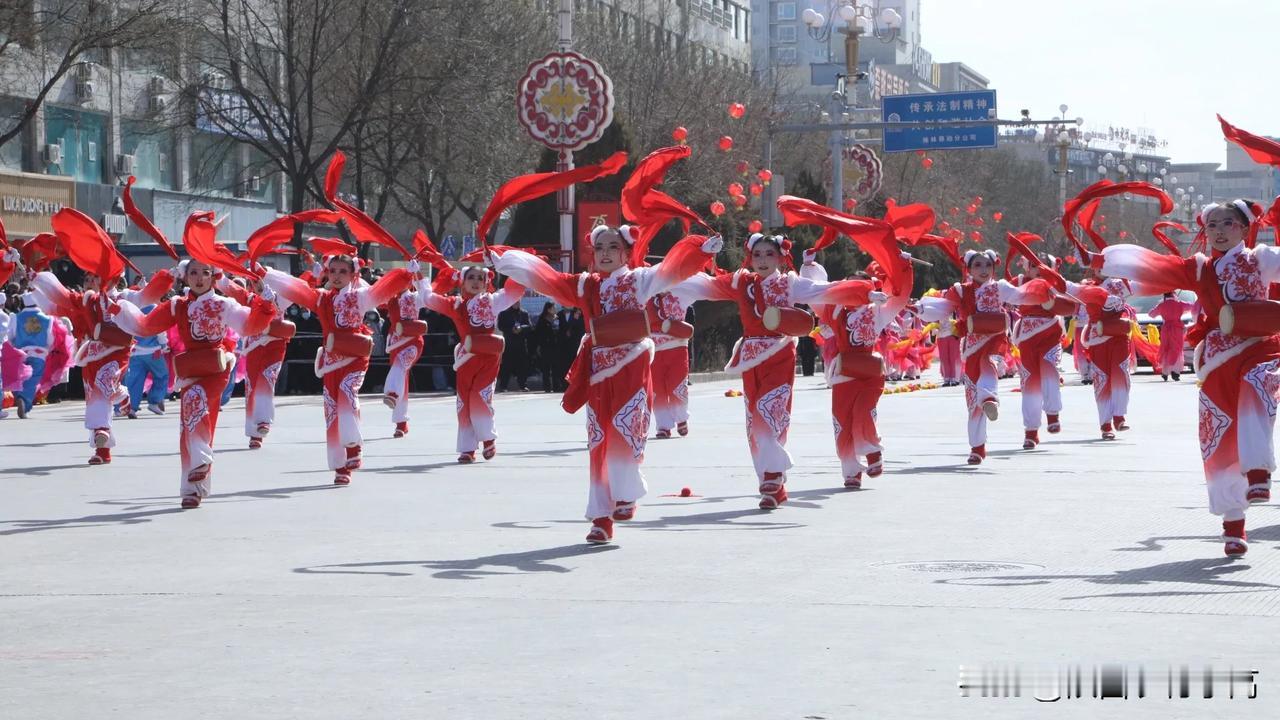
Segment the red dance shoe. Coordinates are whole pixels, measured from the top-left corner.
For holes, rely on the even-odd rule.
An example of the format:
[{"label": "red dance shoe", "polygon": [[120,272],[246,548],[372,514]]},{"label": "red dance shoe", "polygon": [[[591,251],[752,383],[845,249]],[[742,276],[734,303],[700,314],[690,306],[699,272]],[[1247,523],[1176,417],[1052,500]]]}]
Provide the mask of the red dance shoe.
[{"label": "red dance shoe", "polygon": [[1250,504],[1259,504],[1269,502],[1270,498],[1270,485],[1271,477],[1269,472],[1263,469],[1256,469],[1247,471],[1248,487],[1246,498]]},{"label": "red dance shoe", "polygon": [[784,485],[774,493],[762,494],[759,504],[760,509],[767,510],[776,509],[786,502],[788,496]]},{"label": "red dance shoe", "polygon": [[1244,519],[1229,521],[1223,521],[1223,528],[1224,554],[1230,557],[1237,557],[1242,556],[1247,552],[1248,548],[1246,533],[1244,525]]},{"label": "red dance shoe", "polygon": [[1130,427],[1126,422],[1124,416],[1116,416],[1113,418],[1114,422],[1114,427],[1116,431],[1126,431],[1130,429]]},{"label": "red dance shoe", "polygon": [[659,429],[656,433],[656,439],[670,439],[672,436],[670,430],[666,429]]},{"label": "red dance shoe", "polygon": [[197,495],[184,495],[181,500],[181,509],[194,509],[199,507],[201,503],[201,498]]},{"label": "red dance shoe", "polygon": [[349,485],[351,481],[351,471],[346,468],[341,468],[335,471],[335,475],[333,483],[336,485],[343,485],[341,486]]},{"label": "red dance shoe", "polygon": [[972,465],[979,465],[985,458],[985,445],[981,445],[971,449],[971,452],[967,460],[967,464]]},{"label": "red dance shoe", "polygon": [[397,422],[393,435],[394,438],[404,438],[409,432],[408,422]]},{"label": "red dance shoe", "polygon": [[390,409],[394,410],[398,401],[398,394],[393,392],[387,392],[383,398],[383,404]]},{"label": "red dance shoe", "polygon": [[586,537],[587,542],[593,544],[605,544],[610,542],[613,537],[613,519],[606,517],[604,518],[597,518],[592,521],[592,527]]},{"label": "red dance shoe", "polygon": [[869,478],[875,478],[880,476],[883,472],[883,467],[882,452],[873,452],[866,456],[868,468],[866,473]]},{"label": "red dance shoe", "polygon": [[1101,439],[1106,440],[1115,440],[1116,436],[1111,423],[1106,423],[1101,426]]},{"label": "red dance shoe", "polygon": [[1051,434],[1058,434],[1061,430],[1059,416],[1055,414],[1047,414],[1047,432]]},{"label": "red dance shoe", "polygon": [[859,473],[852,476],[846,476],[843,484],[846,489],[852,489],[857,490],[861,489],[861,483],[862,474]]},{"label": "red dance shoe", "polygon": [[483,442],[482,457],[486,460],[492,460],[496,455],[496,445],[494,440],[487,440]]},{"label": "red dance shoe", "polygon": [[636,510],[636,501],[617,501],[612,516],[613,521],[623,522],[633,520]]},{"label": "red dance shoe", "polygon": [[88,465],[101,465],[111,463],[111,456],[110,449],[102,447],[95,450],[95,454],[90,457],[88,461]]},{"label": "red dance shoe", "polygon": [[362,466],[361,446],[355,446],[346,448],[346,468],[349,470],[360,469]]},{"label": "red dance shoe", "polygon": [[93,444],[96,449],[105,449],[108,447],[110,440],[110,434],[107,429],[99,428],[94,431],[93,438]]},{"label": "red dance shoe", "polygon": [[262,446],[262,439],[257,437],[251,437],[248,444],[248,448],[252,450],[256,449],[260,449]]},{"label": "red dance shoe", "polygon": [[681,437],[687,436],[689,432],[688,423],[687,421],[677,423],[676,431]]},{"label": "red dance shoe", "polygon": [[271,429],[271,424],[266,422],[258,423],[256,430],[259,438],[265,438],[269,433]]},{"label": "red dance shoe", "polygon": [[1038,445],[1040,441],[1037,430],[1026,430],[1024,438],[1023,449],[1026,450],[1035,449]]},{"label": "red dance shoe", "polygon": [[460,454],[457,460],[458,464],[471,464],[475,462],[475,454],[474,450],[469,452],[464,452]]}]

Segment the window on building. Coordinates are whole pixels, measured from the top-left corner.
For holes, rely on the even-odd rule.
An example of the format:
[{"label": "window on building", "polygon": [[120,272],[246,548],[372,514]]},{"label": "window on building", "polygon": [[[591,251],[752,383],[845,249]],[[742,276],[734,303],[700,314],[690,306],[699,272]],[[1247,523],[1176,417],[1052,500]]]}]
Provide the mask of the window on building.
[{"label": "window on building", "polygon": [[48,167],[48,173],[73,177],[78,181],[98,183],[106,182],[106,171],[110,165],[103,159],[107,151],[107,124],[105,115],[47,105],[45,113],[45,143],[49,145],[60,145],[62,149],[62,162]]},{"label": "window on building", "polygon": [[[11,170],[19,171],[23,169],[22,152],[24,131],[8,142],[0,146],[0,167]],[[8,132],[17,125],[24,110],[25,102],[12,98],[0,98],[0,132]]]},{"label": "window on building", "polygon": [[796,64],[797,53],[795,47],[782,47],[774,49],[775,65],[792,65]]},{"label": "window on building", "polygon": [[797,29],[795,25],[778,25],[774,27],[774,41],[780,43],[795,43],[797,36]]},{"label": "window on building", "polygon": [[234,195],[239,174],[238,172],[239,144],[226,135],[204,132],[196,132],[191,137],[190,183],[193,190],[209,194],[228,196]]},{"label": "window on building", "polygon": [[137,178],[138,186],[145,188],[175,189],[174,158],[174,139],[171,131],[151,123],[126,121],[122,123],[121,154],[133,156],[133,175]]},{"label": "window on building", "polygon": [[796,2],[789,2],[777,2],[775,5],[775,18],[779,20],[796,20]]}]

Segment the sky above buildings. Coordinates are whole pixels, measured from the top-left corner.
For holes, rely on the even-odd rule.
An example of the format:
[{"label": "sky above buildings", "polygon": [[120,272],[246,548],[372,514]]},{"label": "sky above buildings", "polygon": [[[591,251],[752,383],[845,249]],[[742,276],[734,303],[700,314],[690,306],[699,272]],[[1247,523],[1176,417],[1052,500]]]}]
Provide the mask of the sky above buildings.
[{"label": "sky above buildings", "polygon": [[1084,116],[1087,128],[1114,126],[1149,129],[1170,143],[1166,149],[1174,162],[1225,162],[1224,142],[1214,113],[1221,113],[1229,122],[1258,134],[1280,135],[1280,95],[1269,89],[1276,66],[1275,29],[1280,27],[1280,2],[1253,0],[1076,0],[1066,3],[1037,0],[922,0],[921,39],[936,62],[962,61],[987,77],[996,90],[1001,118],[1017,118],[1020,108],[1030,109],[1034,118],[1052,119],[1065,102],[1068,117]]}]

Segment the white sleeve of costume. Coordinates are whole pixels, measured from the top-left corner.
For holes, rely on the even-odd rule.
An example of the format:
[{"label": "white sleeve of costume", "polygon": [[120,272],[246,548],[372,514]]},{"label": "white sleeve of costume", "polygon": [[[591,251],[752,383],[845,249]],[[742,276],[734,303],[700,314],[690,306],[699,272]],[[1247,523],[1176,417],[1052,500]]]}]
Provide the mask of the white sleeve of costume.
[{"label": "white sleeve of costume", "polygon": [[1258,263],[1259,270],[1264,283],[1268,284],[1280,282],[1280,247],[1268,245],[1259,245],[1254,248],[1253,253]]},{"label": "white sleeve of costume", "polygon": [[924,297],[919,300],[920,313],[920,317],[927,322],[940,322],[950,317],[951,314],[956,311],[956,304],[942,297]]},{"label": "white sleeve of costume", "polygon": [[228,326],[243,338],[246,334],[244,330],[245,323],[249,318],[251,312],[250,308],[243,306],[229,298],[219,298],[222,310],[224,323]]},{"label": "white sleeve of costume", "polygon": [[112,319],[123,330],[136,337],[148,337],[142,333],[141,326],[144,315],[139,308],[126,298],[121,297],[114,301],[119,308],[119,312],[114,315]]}]

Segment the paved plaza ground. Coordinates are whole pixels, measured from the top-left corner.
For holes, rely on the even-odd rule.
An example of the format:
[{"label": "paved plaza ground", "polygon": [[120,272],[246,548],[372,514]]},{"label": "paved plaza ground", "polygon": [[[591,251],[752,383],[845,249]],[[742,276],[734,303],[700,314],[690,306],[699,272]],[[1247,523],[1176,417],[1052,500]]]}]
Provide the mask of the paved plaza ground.
[{"label": "paved plaza ground", "polygon": [[[818,377],[798,380],[791,436],[790,503],[774,513],[760,512],[743,430],[742,399],[725,397],[733,381],[702,382],[691,388],[692,436],[650,443],[645,468],[650,490],[633,522],[618,528],[614,546],[587,547],[584,418],[562,413],[556,396],[534,393],[497,396],[500,457],[465,468],[455,464],[453,398],[415,398],[411,436],[392,440],[389,411],[375,400],[365,402],[366,466],[347,488],[334,487],[324,464],[319,398],[284,398],[265,448],[245,448],[242,401],[234,400],[221,416],[212,495],[198,511],[179,510],[176,402],[169,416],[118,422],[114,463],[90,469],[78,402],[38,408],[31,420],[0,423],[0,719],[127,717],[131,720],[206,718],[600,718],[1133,718],[1274,717],[1280,710],[1280,505],[1250,510],[1250,554],[1234,562],[1222,556],[1218,521],[1207,513],[1195,428],[1196,392],[1192,375],[1173,385],[1148,374],[1135,377],[1130,430],[1114,442],[1099,441],[1091,391],[1069,375],[1063,433],[1022,452],[1018,395],[1002,382],[1003,418],[993,425],[986,464],[967,468],[962,391],[953,387],[884,397],[879,409],[888,469],[859,492],[843,491],[831,431],[829,392]],[[1038,705],[1026,680],[1021,698],[960,697],[959,666],[1082,667],[1088,697],[1091,667],[1122,662],[1131,669],[1130,699],[1073,699]],[[1228,699],[1225,681],[1212,698],[1167,699],[1167,668],[1190,665],[1197,696],[1202,670],[1258,669],[1258,699]],[[1137,699],[1132,677],[1145,666],[1148,697]]]}]

